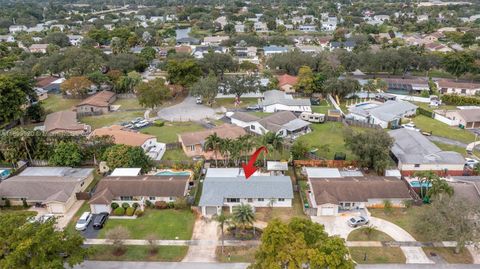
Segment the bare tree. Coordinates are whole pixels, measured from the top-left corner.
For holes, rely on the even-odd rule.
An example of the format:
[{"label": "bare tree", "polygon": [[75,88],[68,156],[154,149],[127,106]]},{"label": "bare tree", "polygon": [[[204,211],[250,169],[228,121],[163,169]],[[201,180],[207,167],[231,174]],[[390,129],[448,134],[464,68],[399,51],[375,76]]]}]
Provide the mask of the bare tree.
[{"label": "bare tree", "polygon": [[130,238],[130,232],[125,228],[121,226],[117,226],[106,233],[106,238],[111,241],[114,248],[114,253],[118,255],[122,254],[124,250],[124,242],[125,240]]},{"label": "bare tree", "polygon": [[153,234],[151,234],[147,236],[148,247],[150,252],[150,254],[154,254],[158,252],[158,245],[157,241],[158,239],[157,235]]}]

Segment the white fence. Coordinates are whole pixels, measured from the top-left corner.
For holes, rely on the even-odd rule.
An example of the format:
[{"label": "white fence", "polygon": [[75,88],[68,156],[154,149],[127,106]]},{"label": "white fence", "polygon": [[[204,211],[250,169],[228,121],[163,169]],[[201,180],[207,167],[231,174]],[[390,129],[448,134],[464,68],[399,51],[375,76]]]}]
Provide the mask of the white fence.
[{"label": "white fence", "polygon": [[328,98],[329,100],[335,108],[336,109],[340,111],[343,116],[345,115],[341,108],[340,107],[337,103],[335,99],[331,96],[333,95],[328,94]]},{"label": "white fence", "polygon": [[391,94],[397,97],[397,99],[401,100],[417,102],[426,103],[430,103],[430,98],[421,97],[405,95],[395,94]]},{"label": "white fence", "polygon": [[459,124],[458,120],[453,120],[446,117],[435,112],[434,111],[434,116],[433,118],[437,120],[450,126],[457,126]]}]

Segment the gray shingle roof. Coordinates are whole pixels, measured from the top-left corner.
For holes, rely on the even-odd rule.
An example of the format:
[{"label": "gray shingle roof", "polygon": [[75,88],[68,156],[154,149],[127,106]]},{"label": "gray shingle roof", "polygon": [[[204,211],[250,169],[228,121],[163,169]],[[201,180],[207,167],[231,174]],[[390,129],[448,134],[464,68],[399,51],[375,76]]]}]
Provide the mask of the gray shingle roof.
[{"label": "gray shingle roof", "polygon": [[295,99],[290,95],[288,95],[281,91],[275,90],[269,90],[271,91],[266,91],[264,94],[264,100],[262,101],[262,105],[265,106],[276,104],[281,104],[289,106],[310,106],[311,104],[310,100],[308,99]]},{"label": "gray shingle roof", "polygon": [[263,198],[267,199],[274,198],[280,198],[293,199],[293,191],[291,179],[287,176],[251,176],[248,180],[243,176],[239,176],[235,177],[206,177],[203,183],[202,195],[198,206],[222,206],[225,198]]},{"label": "gray shingle roof", "polygon": [[408,112],[417,108],[417,106],[409,102],[405,101],[392,101],[390,100],[378,106],[365,109],[361,107],[354,107],[349,109],[350,112],[359,115],[366,117],[366,116],[371,115],[377,118],[386,122],[390,122],[396,118],[400,118]]}]

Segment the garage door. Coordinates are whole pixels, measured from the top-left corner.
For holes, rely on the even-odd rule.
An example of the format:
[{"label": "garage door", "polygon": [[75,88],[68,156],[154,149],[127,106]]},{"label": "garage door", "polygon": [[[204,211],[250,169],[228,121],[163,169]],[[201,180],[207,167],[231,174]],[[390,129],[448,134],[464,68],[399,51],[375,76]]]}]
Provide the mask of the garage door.
[{"label": "garage door", "polygon": [[324,216],[328,216],[335,215],[335,208],[333,207],[322,207],[321,209],[321,213],[320,215]]},{"label": "garage door", "polygon": [[92,211],[93,211],[92,213],[96,214],[104,212],[110,212],[110,207],[108,205],[102,204],[95,204],[93,205],[92,206]]},{"label": "garage door", "polygon": [[55,203],[51,203],[47,205],[50,213],[57,214],[63,214],[64,212],[64,205],[62,204]]},{"label": "garage door", "polygon": [[217,214],[217,208],[213,206],[207,206],[206,209],[206,214],[208,215],[212,215]]}]

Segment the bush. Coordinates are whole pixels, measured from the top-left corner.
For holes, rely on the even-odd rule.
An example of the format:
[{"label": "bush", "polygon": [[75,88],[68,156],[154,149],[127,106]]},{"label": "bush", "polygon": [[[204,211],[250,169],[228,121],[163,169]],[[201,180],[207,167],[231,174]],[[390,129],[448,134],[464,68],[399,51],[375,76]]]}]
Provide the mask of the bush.
[{"label": "bush", "polygon": [[111,208],[114,210],[119,207],[119,204],[114,202],[111,204]]},{"label": "bush", "polygon": [[173,209],[175,206],[174,202],[168,202],[167,205],[169,209]]},{"label": "bush", "polygon": [[405,200],[407,201],[403,201],[404,206],[407,208],[411,208],[413,205],[413,200]]},{"label": "bush", "polygon": [[122,203],[122,207],[125,209],[129,208],[130,206],[130,204],[125,202],[126,203]]},{"label": "bush", "polygon": [[113,212],[115,216],[121,216],[125,215],[125,209],[122,207],[117,207]]},{"label": "bush", "polygon": [[146,207],[151,208],[153,207],[153,203],[149,200],[146,200],[145,203]]},{"label": "bush", "polygon": [[4,202],[5,200],[5,207],[11,207],[11,203],[9,199],[7,198],[5,198]]},{"label": "bush", "polygon": [[391,201],[390,200],[387,200],[383,201],[385,215],[386,213],[387,215],[391,213],[393,209],[393,206]]},{"label": "bush", "polygon": [[158,121],[155,121],[153,125],[157,127],[163,127],[165,123],[162,121],[156,120]]},{"label": "bush", "polygon": [[155,208],[160,209],[167,209],[168,207],[168,206],[167,202],[163,201],[158,201],[156,202],[155,203]]},{"label": "bush", "polygon": [[183,209],[187,208],[187,204],[186,199],[182,198],[177,198],[175,202],[174,203],[174,208],[178,210],[179,209]]},{"label": "bush", "polygon": [[22,204],[24,208],[27,208],[28,206],[26,199],[22,199]]},{"label": "bush", "polygon": [[132,206],[135,210],[136,209],[140,206],[139,203],[136,202],[132,204]]},{"label": "bush", "polygon": [[130,207],[126,209],[125,214],[128,216],[133,216],[135,209],[136,208]]},{"label": "bush", "polygon": [[135,210],[134,214],[138,217],[139,217],[143,216],[144,212],[144,211],[140,209],[136,209],[138,210]]},{"label": "bush", "polygon": [[480,105],[480,98],[476,97],[461,96],[453,94],[445,94],[447,95],[442,95],[441,98],[442,102],[451,105],[463,106],[464,105]]}]

